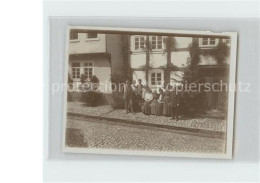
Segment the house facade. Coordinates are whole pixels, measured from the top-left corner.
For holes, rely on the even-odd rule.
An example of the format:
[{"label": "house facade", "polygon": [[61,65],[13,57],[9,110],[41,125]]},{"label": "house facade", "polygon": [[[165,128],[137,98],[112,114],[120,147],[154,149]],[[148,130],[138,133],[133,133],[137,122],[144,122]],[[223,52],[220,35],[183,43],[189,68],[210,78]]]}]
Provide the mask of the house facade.
[{"label": "house facade", "polygon": [[[165,86],[165,70],[167,63],[167,55],[166,48],[165,44],[166,36],[157,36],[135,35],[131,35],[130,38],[130,64],[133,80],[141,79],[144,85],[147,82],[151,89],[155,90],[159,87]],[[200,49],[208,50],[216,48],[219,42],[224,42],[228,45],[230,45],[230,40],[226,39],[214,38],[210,38],[174,37],[176,42],[175,47],[171,52],[171,57],[170,64],[175,67],[171,67],[169,75],[171,84],[180,84],[188,61],[190,57],[189,46],[194,39],[198,39]],[[217,60],[212,56],[206,55],[200,55],[199,72],[205,79],[205,81],[211,84],[218,82],[221,80],[224,82],[228,81],[227,75],[229,70],[230,57],[228,57],[224,60],[222,64],[218,64]],[[221,106],[225,106],[224,102],[226,101],[225,95],[226,95],[224,91],[220,92],[215,92],[211,91],[207,93],[208,103],[208,107],[215,109],[221,108]],[[148,81],[146,78],[146,73],[145,68],[147,60],[146,42],[148,38],[150,45],[149,54],[149,60]]]},{"label": "house facade", "polygon": [[[211,85],[214,90],[212,90],[208,92],[206,92],[208,105],[211,109],[222,109],[226,107],[227,107],[227,92],[225,87],[229,87],[224,85],[229,83],[229,71],[230,59],[230,55],[226,56],[222,62],[223,63],[218,63],[218,62],[214,56],[206,55],[201,55],[200,57],[199,70],[200,75],[205,79],[205,82],[211,84]],[[199,41],[199,45],[201,50],[208,50],[216,48],[217,45],[221,42],[226,43],[227,46],[230,47],[230,39],[207,38],[206,38],[200,38]],[[221,87],[220,85],[216,85],[216,83],[221,84],[225,84]]]},{"label": "house facade", "polygon": [[[215,48],[220,42],[224,42],[230,46],[230,40],[210,37],[196,38],[190,37],[174,37],[175,41],[175,48],[170,51],[170,70],[167,74],[165,70],[168,63],[166,47],[165,41],[167,36],[143,35],[104,34],[93,32],[89,32],[77,30],[70,30],[69,51],[69,74],[74,84],[74,91],[80,92],[79,87],[81,84],[83,74],[86,82],[90,81],[91,77],[95,75],[102,84],[100,87],[103,93],[110,93],[113,91],[106,88],[111,86],[111,77],[115,74],[121,77],[128,69],[133,80],[141,79],[144,85],[147,82],[152,90],[165,86],[165,75],[169,75],[170,84],[178,84],[182,83],[184,71],[187,66],[187,62],[190,58],[189,45],[197,38],[201,50],[210,50]],[[205,82],[212,84],[221,81],[228,82],[228,78],[230,57],[225,58],[222,64],[219,64],[214,56],[206,55],[200,55],[199,74],[205,78]],[[208,104],[209,108],[217,109],[225,106],[226,98],[226,91],[221,91],[217,92],[211,91],[207,92]],[[149,66],[147,71],[147,52],[149,55]],[[149,42],[149,53],[146,49],[147,42]]]},{"label": "house facade", "polygon": [[121,50],[122,48],[122,42],[123,38],[122,35],[114,34],[100,34],[93,32],[82,32],[75,30],[71,30],[70,34],[69,49],[69,72],[70,76],[73,81],[74,85],[74,91],[80,92],[79,87],[81,84],[83,74],[86,82],[87,82],[95,75],[100,82],[100,87],[103,93],[111,93],[112,91],[107,88],[111,83],[111,75],[114,73],[120,73],[122,66],[123,55]]},{"label": "house facade", "polygon": [[[130,64],[134,80],[142,79],[143,84],[147,82],[153,90],[159,86],[164,87],[164,74],[165,74],[164,70],[167,64],[167,56],[165,44],[164,45],[165,36],[152,36],[136,35],[130,36],[131,46]],[[192,41],[192,37],[175,37],[177,43],[175,50],[171,52],[171,64],[179,68],[178,70],[174,69],[170,70],[170,78],[172,83],[180,81],[183,74],[181,70],[185,68],[187,63],[187,58],[189,57],[189,53],[188,46]],[[147,37],[151,45],[149,53],[149,65],[148,82],[146,79],[144,68],[146,64],[146,54],[145,45]]]}]

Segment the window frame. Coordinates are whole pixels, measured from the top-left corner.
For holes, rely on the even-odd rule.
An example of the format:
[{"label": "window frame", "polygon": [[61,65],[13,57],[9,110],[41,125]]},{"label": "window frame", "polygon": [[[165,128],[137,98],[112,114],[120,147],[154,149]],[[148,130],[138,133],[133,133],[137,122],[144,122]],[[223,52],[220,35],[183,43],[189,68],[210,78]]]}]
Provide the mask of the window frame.
[{"label": "window frame", "polygon": [[[151,47],[152,49],[150,50],[155,51],[162,51],[164,48],[163,38],[165,37],[161,36],[150,36]],[[158,37],[161,37],[161,41],[160,39],[161,43],[161,48],[158,48],[158,44],[159,46],[158,41],[159,41]],[[157,48],[153,48],[153,37],[155,37],[155,47]]]},{"label": "window frame", "polygon": [[[218,42],[219,44],[219,39],[218,38],[206,37],[202,37],[204,38],[199,38],[199,46],[202,47],[213,47],[217,46]],[[207,39],[207,44],[204,44],[204,40]],[[212,44],[211,43],[212,39],[214,39],[214,42],[216,43]]]},{"label": "window frame", "polygon": [[[92,70],[92,77],[94,74],[94,61],[85,61],[81,64],[83,64],[82,70],[82,74],[86,75],[85,70],[86,69],[87,69],[91,68]],[[86,66],[84,65],[88,63],[91,63],[93,65],[91,66]],[[90,81],[91,78],[90,77],[86,78]]]},{"label": "window frame", "polygon": [[[74,81],[80,81],[81,75],[84,74],[85,76],[85,68],[92,68],[92,77],[94,74],[94,60],[88,60],[86,61],[80,61],[72,62],[70,67],[71,76]],[[73,74],[74,70],[75,69],[79,69],[79,77],[77,78],[75,78]],[[79,67],[73,67],[72,65],[76,63],[77,64],[79,64]],[[85,66],[86,63],[90,63],[93,65],[91,66]],[[90,80],[89,76],[88,79],[89,80]]]},{"label": "window frame", "polygon": [[[133,50],[134,51],[139,52],[144,51],[145,45],[145,36],[139,35],[135,36],[133,36],[133,48],[132,46]],[[138,49],[136,49],[136,39],[138,39]],[[141,41],[142,43],[141,39],[142,37],[143,39],[143,46],[141,49],[141,44],[142,46]]]},{"label": "window frame", "polygon": [[[150,82],[151,86],[161,86],[163,81],[163,73],[159,71],[151,71],[150,76]],[[153,76],[151,75],[155,74],[154,79],[155,77],[155,82],[154,80],[155,84],[153,84],[153,83],[152,79],[153,81]],[[160,74],[160,77],[158,77],[158,74]],[[158,78],[160,78],[160,81],[158,81]],[[160,82],[160,84],[157,83]]]},{"label": "window frame", "polygon": [[[73,80],[77,80],[80,79],[81,75],[81,69],[80,62],[76,62],[72,62],[72,66],[70,67],[71,71],[71,76]],[[79,77],[74,77],[74,73],[73,75],[74,72],[74,69],[80,69],[78,70],[79,72]],[[78,63],[79,65],[79,67],[74,67],[73,64],[77,64]],[[77,71],[76,72],[77,74]]]},{"label": "window frame", "polygon": [[99,40],[99,34],[97,33],[96,32],[97,36],[96,38],[88,38],[88,34],[90,33],[86,33],[86,41],[95,41]]},{"label": "window frame", "polygon": [[[79,38],[79,33],[77,33],[77,39],[71,39],[71,35],[70,34],[69,37],[69,41],[72,42],[79,42],[80,41]],[[71,30],[70,33],[71,34]]]},{"label": "window frame", "polygon": [[[222,41],[228,45],[232,44],[231,43],[231,39],[223,39]],[[230,42],[227,42],[228,41]]]}]

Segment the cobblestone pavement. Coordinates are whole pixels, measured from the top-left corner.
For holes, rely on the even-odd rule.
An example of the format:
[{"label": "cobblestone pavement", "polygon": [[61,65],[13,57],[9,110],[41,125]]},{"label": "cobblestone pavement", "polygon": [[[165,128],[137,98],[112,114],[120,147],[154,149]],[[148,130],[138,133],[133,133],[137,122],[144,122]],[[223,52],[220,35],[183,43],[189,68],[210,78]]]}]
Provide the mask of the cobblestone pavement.
[{"label": "cobblestone pavement", "polygon": [[67,107],[67,111],[70,112],[81,114],[83,114],[93,116],[100,116],[112,111],[113,111],[113,108],[109,105],[103,105],[95,107],[89,107],[84,104],[85,103],[77,102],[68,102]]},{"label": "cobblestone pavement", "polygon": [[68,112],[70,112],[92,116],[99,116],[109,118],[113,118],[126,120],[130,120],[148,123],[166,125],[179,127],[183,127],[197,129],[202,129],[214,131],[226,132],[226,120],[209,118],[201,118],[185,119],[181,119],[177,121],[173,120],[169,117],[161,116],[149,115],[147,116],[140,112],[138,113],[130,113],[126,114],[125,110],[121,109],[113,110],[110,105],[106,105],[94,107],[88,107],[84,106],[84,103],[74,102],[69,102],[67,108]]},{"label": "cobblestone pavement", "polygon": [[[185,133],[172,130],[167,130],[159,129],[138,125],[138,126],[127,124],[120,124],[108,121],[92,120],[86,120],[67,119],[67,130],[74,133],[67,133],[66,138],[67,143],[70,146],[75,146],[97,148],[105,148],[135,150],[148,150],[163,151],[186,152],[220,153],[224,153],[224,148],[225,140],[222,139],[193,136],[193,135]],[[75,136],[79,136],[79,138],[75,138]],[[72,141],[76,139],[76,143]]]},{"label": "cobblestone pavement", "polygon": [[125,119],[130,120],[138,121],[148,123],[158,124],[165,125],[190,128],[200,129],[204,129],[214,131],[220,131],[224,132],[226,131],[225,124],[226,124],[225,120],[218,119],[204,118],[203,118],[181,119],[177,121],[176,120],[172,120],[171,117],[161,116],[149,115],[145,115],[142,113],[130,113],[126,114],[125,110],[115,110],[111,112],[102,116],[109,118]]}]

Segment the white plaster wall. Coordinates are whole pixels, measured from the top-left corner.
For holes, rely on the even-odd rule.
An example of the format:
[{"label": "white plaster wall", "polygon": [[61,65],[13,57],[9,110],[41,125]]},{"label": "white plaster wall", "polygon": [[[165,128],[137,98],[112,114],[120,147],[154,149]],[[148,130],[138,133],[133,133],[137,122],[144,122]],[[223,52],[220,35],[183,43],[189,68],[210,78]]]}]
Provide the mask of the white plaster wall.
[{"label": "white plaster wall", "polygon": [[[132,35],[131,37],[131,46],[130,48],[133,53],[130,56],[131,69],[132,68],[140,68],[140,67],[145,65],[146,61],[146,55],[145,51],[134,51],[134,40]],[[161,51],[152,51],[150,54],[150,63],[153,68],[157,68],[163,66],[165,66],[167,62],[167,55]],[[187,51],[179,51],[177,52],[172,52],[172,63],[174,63],[174,65],[181,67],[183,67],[182,63],[186,65],[187,58],[189,57],[189,52]],[[175,37],[177,43],[176,47],[179,48],[188,48],[189,44],[192,42],[192,38],[190,37]]]},{"label": "white plaster wall", "polygon": [[187,59],[190,57],[189,52],[190,51],[179,51],[177,52],[172,52],[171,56],[171,60],[172,64],[173,64],[179,67],[185,67],[187,64]]},{"label": "white plaster wall", "polygon": [[164,52],[160,52],[158,53],[151,53],[150,58],[150,63],[153,68],[157,68],[162,66],[166,66],[167,62],[167,59],[166,54],[162,53]]},{"label": "white plaster wall", "polygon": [[175,37],[177,44],[176,43],[176,48],[188,48],[189,44],[192,43],[192,38],[190,37]]},{"label": "white plaster wall", "polygon": [[134,53],[130,55],[130,62],[131,68],[140,68],[140,67],[145,65],[146,63],[146,56],[145,52],[141,52],[143,53],[136,53],[136,54]]},{"label": "white plaster wall", "polygon": [[98,39],[88,40],[87,38],[87,34],[85,33],[79,33],[78,36],[79,39],[75,41],[74,40],[70,40],[69,51],[70,54],[90,53],[95,53],[106,52],[106,38],[105,34],[98,34]]},{"label": "white plaster wall", "polygon": [[[179,67],[183,67],[183,65],[186,66],[187,62],[187,60],[189,57],[190,56],[188,51],[180,51],[176,52],[172,52],[171,58],[171,62],[175,65]],[[160,53],[151,53],[150,56],[150,64],[153,68],[157,68],[161,66],[166,66],[167,60],[167,55],[162,52],[158,52]],[[145,65],[146,61],[146,57],[145,53],[140,53],[136,54],[132,54],[130,57],[131,68],[140,68],[140,67]]]},{"label": "white plaster wall", "polygon": [[133,80],[139,81],[137,80],[140,79],[142,80],[142,84],[145,84],[145,71],[133,71]]},{"label": "white plaster wall", "polygon": [[[166,54],[165,54],[162,52],[156,52],[152,53],[151,51],[150,56],[150,66],[154,67],[152,68],[157,68],[161,66],[165,66],[167,62]],[[145,65],[146,63],[146,56],[145,52],[140,52],[142,53],[136,53],[131,55],[130,58],[131,68],[140,68],[140,67]]]},{"label": "white plaster wall", "polygon": [[99,78],[100,82],[100,88],[103,93],[112,93],[112,91],[110,87],[111,83],[110,79],[111,77],[111,68],[109,67],[95,67],[95,75]]},{"label": "white plaster wall", "polygon": [[[83,72],[84,63],[87,61],[92,61],[93,63],[93,75],[97,76],[97,77],[102,85],[99,86],[104,86],[100,89],[104,89],[104,91],[102,90],[103,93],[111,93],[111,90],[109,90],[105,89],[106,86],[110,86],[111,82],[110,80],[111,76],[111,69],[110,64],[107,59],[103,58],[97,58],[99,59],[91,60],[74,60],[69,63],[70,67],[72,64],[72,63],[76,63],[74,62],[80,63],[81,69],[82,74]],[[81,79],[73,79],[74,83],[78,82],[79,84],[80,80]]]}]

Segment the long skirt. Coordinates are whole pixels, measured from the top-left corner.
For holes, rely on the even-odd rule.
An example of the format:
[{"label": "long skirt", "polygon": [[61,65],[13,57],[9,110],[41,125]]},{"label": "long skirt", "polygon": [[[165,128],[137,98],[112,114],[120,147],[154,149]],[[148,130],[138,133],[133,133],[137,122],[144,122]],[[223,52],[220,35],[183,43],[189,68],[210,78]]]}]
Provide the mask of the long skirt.
[{"label": "long skirt", "polygon": [[151,105],[152,101],[145,101],[142,107],[142,109],[143,113],[147,115],[151,113],[150,107],[150,103]]},{"label": "long skirt", "polygon": [[164,98],[163,109],[163,115],[168,116],[170,115],[170,97],[169,96],[165,96]]},{"label": "long skirt", "polygon": [[159,102],[155,99],[156,100],[152,100],[154,101],[150,104],[151,111],[151,114],[156,115],[156,107]]},{"label": "long skirt", "polygon": [[141,96],[137,94],[136,97],[136,101],[135,99],[136,105],[136,112],[141,112],[142,111],[141,108],[143,104],[143,100]]},{"label": "long skirt", "polygon": [[161,116],[163,113],[163,103],[159,103],[159,101],[156,105],[156,114],[157,116]]}]

